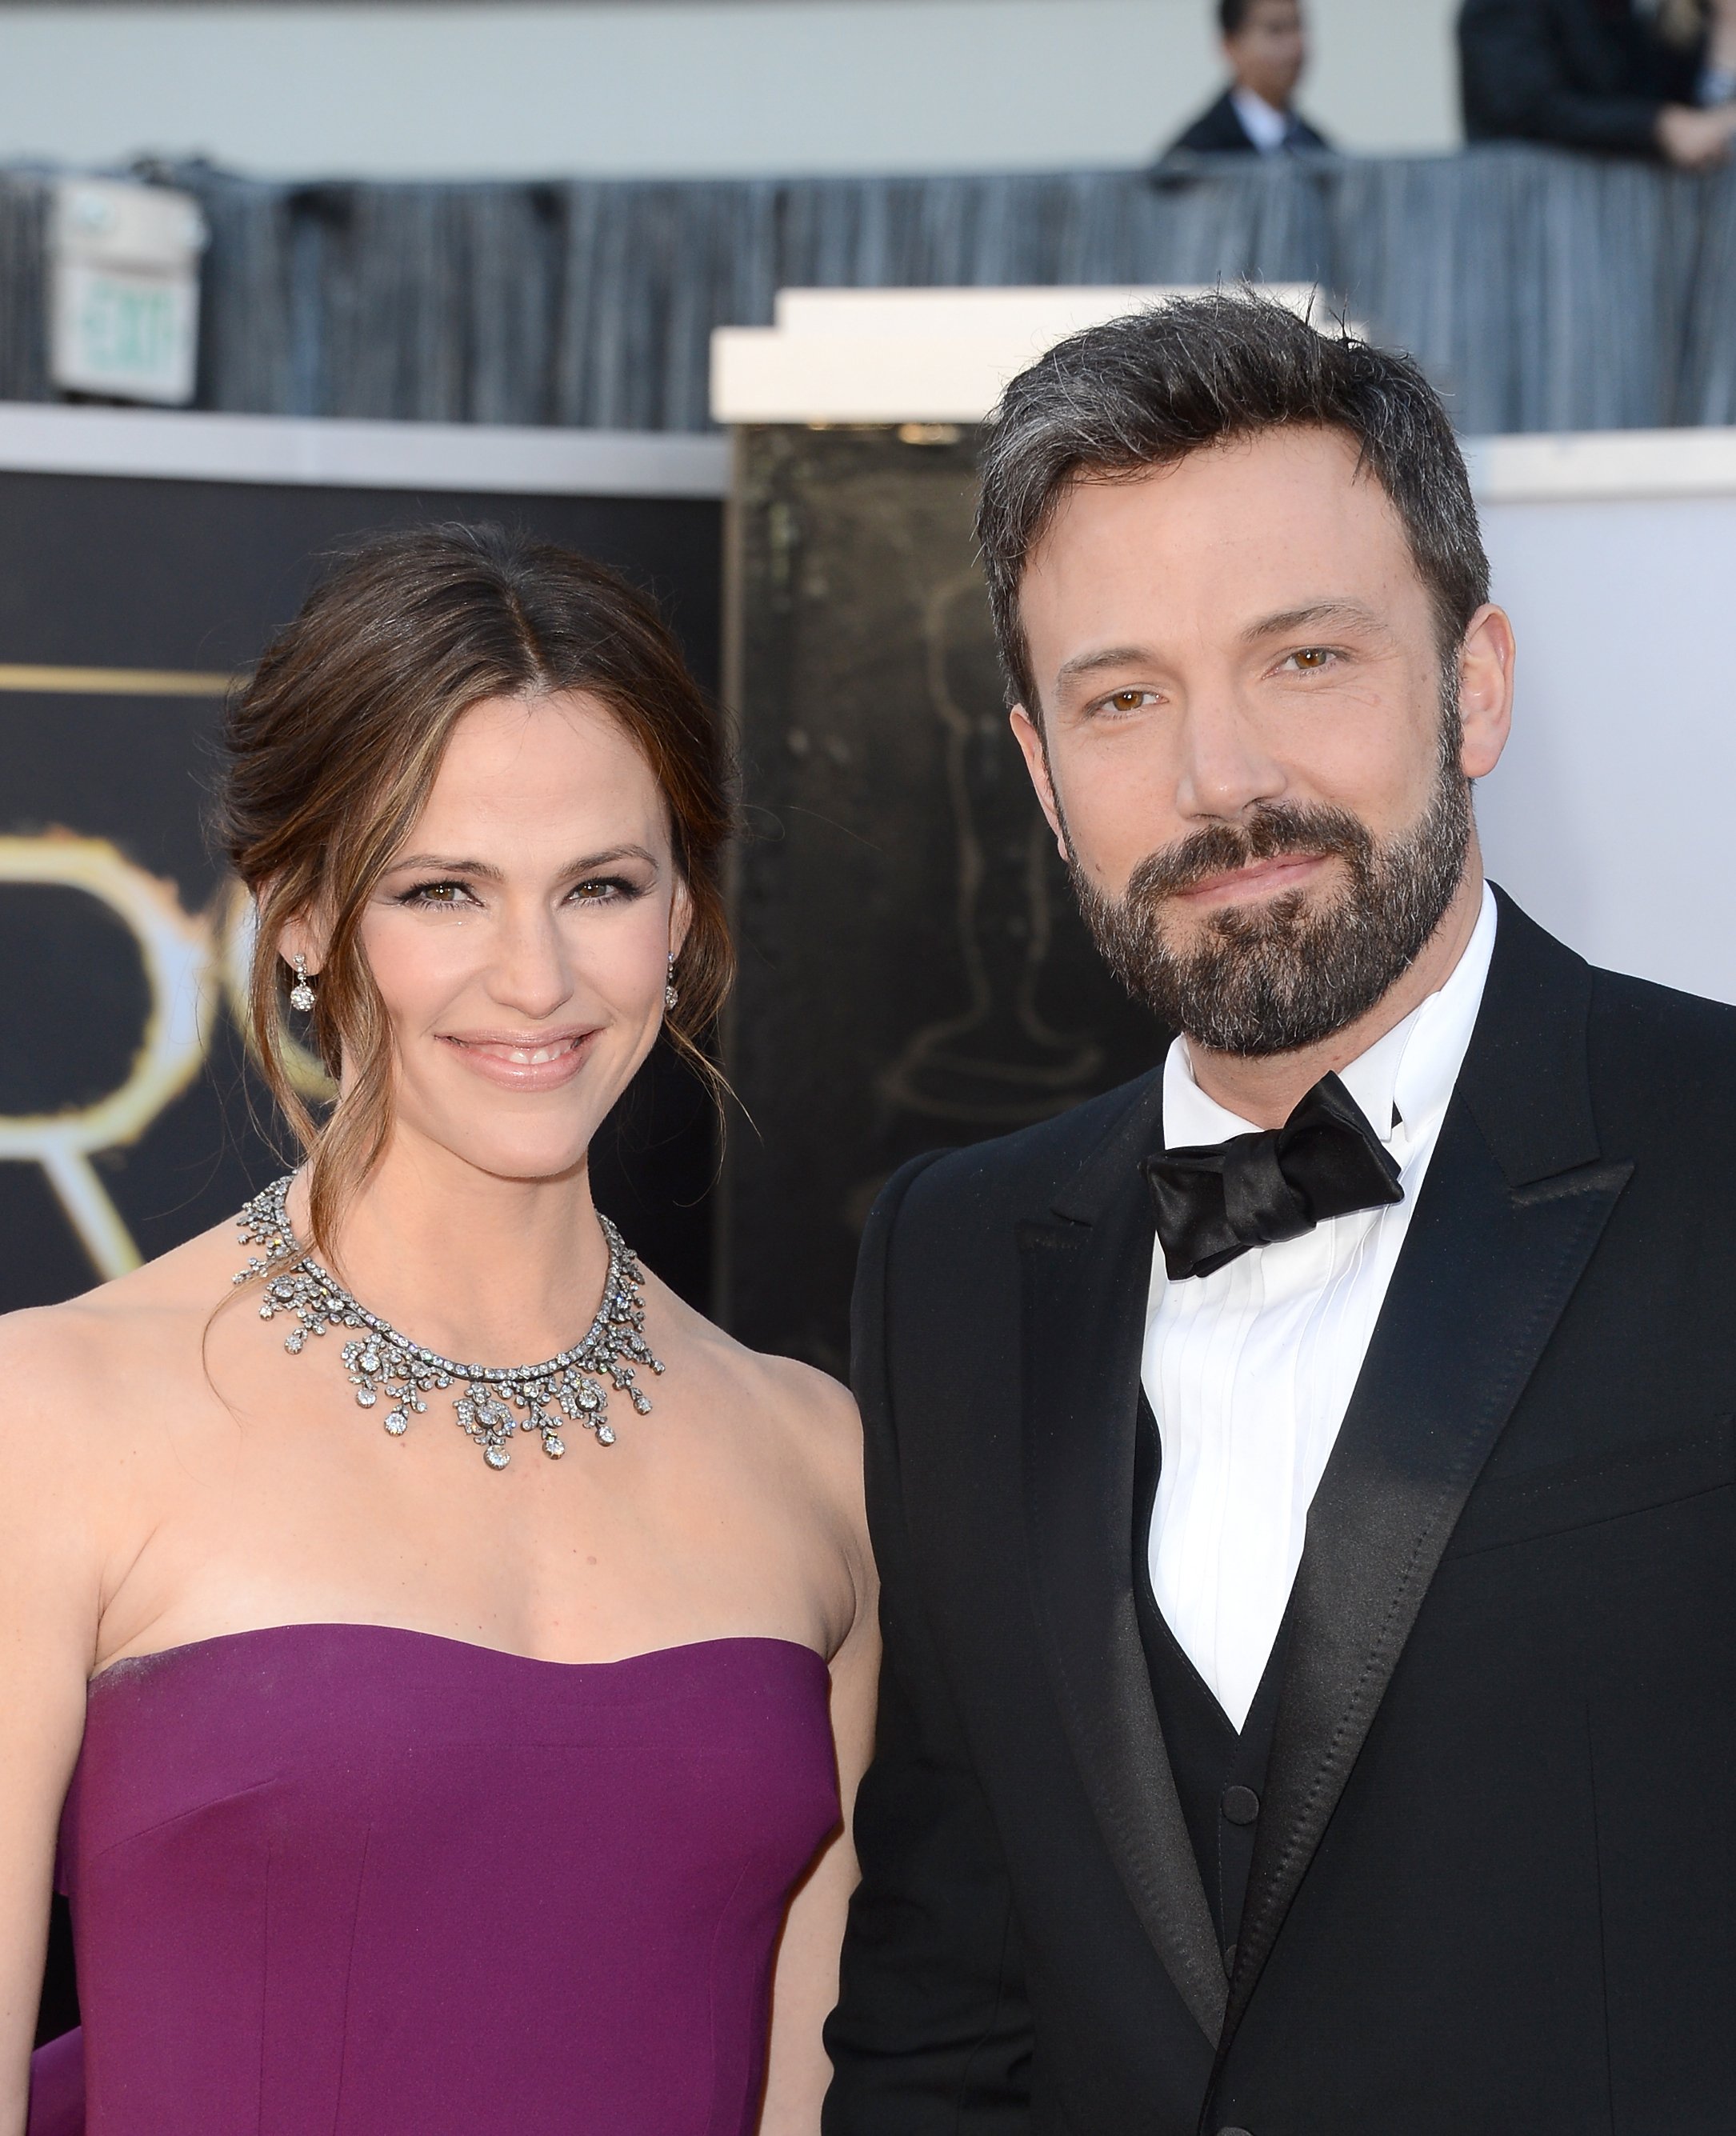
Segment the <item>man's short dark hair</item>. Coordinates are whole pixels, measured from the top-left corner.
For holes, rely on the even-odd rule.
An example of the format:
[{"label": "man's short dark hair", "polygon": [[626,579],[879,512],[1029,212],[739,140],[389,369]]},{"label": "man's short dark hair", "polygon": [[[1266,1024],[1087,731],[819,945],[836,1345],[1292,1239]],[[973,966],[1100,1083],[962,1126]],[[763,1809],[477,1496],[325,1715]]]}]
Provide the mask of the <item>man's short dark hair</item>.
[{"label": "man's short dark hair", "polygon": [[1239,36],[1246,27],[1256,7],[1261,4],[1261,0],[1218,0],[1218,18],[1222,36],[1227,39]]},{"label": "man's short dark hair", "polygon": [[1313,426],[1340,430],[1357,443],[1361,466],[1379,482],[1397,511],[1434,608],[1443,663],[1455,653],[1474,614],[1489,598],[1489,571],[1464,461],[1443,402],[1410,357],[1372,347],[1339,328],[1322,332],[1278,301],[1249,289],[1175,299],[1074,335],[1011,381],[986,436],[977,524],[997,636],[1012,699],[1040,716],[1017,599],[1028,561],[1069,489],[1079,481],[1132,478],[1215,444],[1273,430]]}]

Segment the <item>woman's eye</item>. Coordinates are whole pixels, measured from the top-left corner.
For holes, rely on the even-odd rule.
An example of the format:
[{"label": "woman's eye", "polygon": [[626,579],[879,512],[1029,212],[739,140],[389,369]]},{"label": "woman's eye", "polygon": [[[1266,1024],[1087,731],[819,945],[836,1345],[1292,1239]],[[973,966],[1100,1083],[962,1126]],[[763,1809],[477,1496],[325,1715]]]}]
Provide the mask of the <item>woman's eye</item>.
[{"label": "woman's eye", "polygon": [[403,893],[399,900],[400,903],[431,906],[455,906],[472,901],[470,891],[466,885],[454,881],[443,881],[417,885]]},{"label": "woman's eye", "polygon": [[608,877],[587,879],[574,886],[570,896],[574,901],[594,904],[629,901],[643,894],[643,886],[626,878]]}]

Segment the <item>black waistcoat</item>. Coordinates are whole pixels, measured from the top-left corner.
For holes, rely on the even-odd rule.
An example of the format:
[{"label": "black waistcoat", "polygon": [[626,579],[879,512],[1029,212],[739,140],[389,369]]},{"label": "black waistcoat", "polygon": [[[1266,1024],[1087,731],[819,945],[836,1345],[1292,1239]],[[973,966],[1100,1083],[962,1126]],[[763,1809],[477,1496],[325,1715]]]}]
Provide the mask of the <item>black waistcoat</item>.
[{"label": "black waistcoat", "polygon": [[1260,1801],[1264,1790],[1288,1637],[1288,1613],[1280,1628],[1244,1726],[1239,1734],[1179,1643],[1157,1603],[1149,1579],[1149,1529],[1161,1462],[1161,1435],[1144,1394],[1141,1394],[1135,1472],[1134,1587],[1142,1638],[1162,1736],[1229,1973],[1231,1970],[1252,1863]]}]

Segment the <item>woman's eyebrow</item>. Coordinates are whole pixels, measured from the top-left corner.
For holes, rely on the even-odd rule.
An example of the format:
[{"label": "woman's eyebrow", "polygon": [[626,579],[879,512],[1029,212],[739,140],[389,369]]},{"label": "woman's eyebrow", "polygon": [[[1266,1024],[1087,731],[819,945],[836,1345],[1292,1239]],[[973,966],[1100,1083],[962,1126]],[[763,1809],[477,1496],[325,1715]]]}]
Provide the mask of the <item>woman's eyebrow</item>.
[{"label": "woman's eyebrow", "polygon": [[654,869],[659,865],[657,856],[649,850],[636,843],[625,843],[587,857],[573,863],[564,873],[569,875],[582,875],[623,860],[633,859],[643,861]]},{"label": "woman's eyebrow", "polygon": [[[493,881],[504,881],[504,871],[497,866],[478,859],[431,853],[405,854],[391,863],[391,871],[415,868],[437,870],[453,875],[471,876]],[[624,859],[639,859],[655,868],[658,864],[656,856],[641,845],[627,843],[583,857],[560,871],[562,877],[583,875]]]},{"label": "woman's eyebrow", "polygon": [[492,880],[502,880],[502,871],[489,863],[475,859],[429,853],[400,856],[390,863],[391,871],[415,868],[434,869],[456,875],[473,875]]}]

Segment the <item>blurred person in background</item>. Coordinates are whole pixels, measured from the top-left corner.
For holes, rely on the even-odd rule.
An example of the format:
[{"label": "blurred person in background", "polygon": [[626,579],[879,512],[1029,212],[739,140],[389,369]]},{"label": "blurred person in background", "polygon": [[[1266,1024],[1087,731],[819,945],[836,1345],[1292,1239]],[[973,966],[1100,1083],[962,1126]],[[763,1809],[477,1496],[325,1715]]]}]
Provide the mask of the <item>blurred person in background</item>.
[{"label": "blurred person in background", "polygon": [[1736,130],[1736,0],[1465,0],[1459,24],[1464,122],[1469,140],[1520,139],[1610,153],[1660,156],[1685,170],[1709,169],[1728,161]]},{"label": "blurred person in background", "polygon": [[1293,98],[1308,61],[1307,30],[1301,0],[1219,0],[1218,14],[1224,51],[1233,78],[1225,92],[1173,143],[1168,153],[1275,153],[1328,149],[1330,143],[1294,110]]}]

